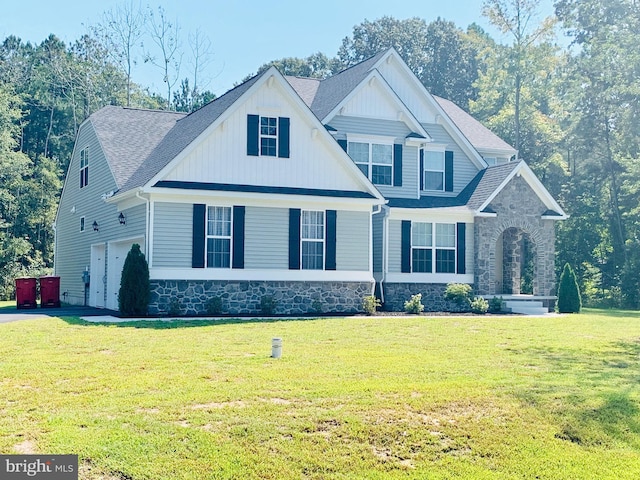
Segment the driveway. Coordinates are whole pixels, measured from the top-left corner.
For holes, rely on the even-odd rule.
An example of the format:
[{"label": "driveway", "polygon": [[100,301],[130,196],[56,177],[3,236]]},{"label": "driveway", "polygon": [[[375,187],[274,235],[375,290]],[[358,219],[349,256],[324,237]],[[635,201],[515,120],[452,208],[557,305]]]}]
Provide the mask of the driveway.
[{"label": "driveway", "polygon": [[109,310],[90,307],[78,306],[64,306],[60,308],[17,309],[16,307],[4,308],[0,308],[0,324],[14,321],[56,317],[65,316],[99,316],[112,315],[116,313]]}]

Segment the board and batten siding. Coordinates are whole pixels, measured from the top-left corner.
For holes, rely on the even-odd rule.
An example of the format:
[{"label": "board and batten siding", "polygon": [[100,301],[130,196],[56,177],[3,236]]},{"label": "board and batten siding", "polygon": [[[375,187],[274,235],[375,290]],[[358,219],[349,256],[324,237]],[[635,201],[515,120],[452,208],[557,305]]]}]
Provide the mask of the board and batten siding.
[{"label": "board and batten siding", "polygon": [[[61,277],[60,286],[62,300],[74,304],[82,304],[84,300],[84,285],[82,281],[82,272],[91,265],[91,245],[106,245],[108,242],[122,238],[144,237],[146,228],[146,208],[144,203],[122,211],[126,220],[125,225],[121,225],[118,218],[119,214],[115,205],[104,202],[100,197],[104,194],[118,189],[91,122],[87,121],[80,128],[76,141],[76,146],[67,173],[56,222],[56,237],[55,274]],[[89,147],[89,161],[88,184],[80,189],[80,153],[85,147]],[[85,217],[85,230],[80,232],[80,217]],[[104,279],[91,277],[91,282],[100,282]],[[98,231],[94,231],[92,226],[94,221],[98,224]]]},{"label": "board and batten siding", "polygon": [[468,184],[475,177],[479,170],[446,131],[442,125],[434,124],[423,124],[424,129],[433,137],[435,143],[446,144],[445,150],[453,151],[454,175],[453,192],[446,192],[426,191],[422,193],[432,196],[457,196]]},{"label": "board and batten siding", "polygon": [[369,246],[370,214],[367,212],[337,211],[336,238],[336,269],[350,271],[369,271]]},{"label": "board and batten siding", "polygon": [[338,115],[328,123],[338,130],[340,135],[348,134],[384,136],[393,137],[395,143],[403,144],[402,186],[398,187],[383,185],[375,185],[386,198],[416,198],[419,178],[418,173],[419,167],[418,148],[413,146],[409,147],[404,145],[406,137],[411,131],[404,122],[389,120]]},{"label": "board and batten siding", "polygon": [[188,203],[154,202],[152,262],[153,267],[168,267],[191,268],[192,262],[192,251],[193,205]]},{"label": "board and batten siding", "polygon": [[288,269],[288,232],[289,210],[284,208],[256,207],[246,207],[245,214],[245,269]]}]

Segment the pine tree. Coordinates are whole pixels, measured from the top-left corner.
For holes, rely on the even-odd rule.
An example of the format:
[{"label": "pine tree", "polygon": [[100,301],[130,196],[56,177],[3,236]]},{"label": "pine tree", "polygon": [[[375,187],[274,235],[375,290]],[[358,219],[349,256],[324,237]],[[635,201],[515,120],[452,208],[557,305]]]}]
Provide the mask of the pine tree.
[{"label": "pine tree", "polygon": [[121,314],[129,316],[138,315],[146,315],[150,298],[150,285],[148,264],[138,244],[133,244],[131,249],[127,255],[123,268],[119,293],[119,309]]},{"label": "pine tree", "polygon": [[566,263],[560,278],[560,281],[558,293],[558,311],[561,313],[579,313],[581,309],[582,305],[581,297],[575,274],[570,265]]}]

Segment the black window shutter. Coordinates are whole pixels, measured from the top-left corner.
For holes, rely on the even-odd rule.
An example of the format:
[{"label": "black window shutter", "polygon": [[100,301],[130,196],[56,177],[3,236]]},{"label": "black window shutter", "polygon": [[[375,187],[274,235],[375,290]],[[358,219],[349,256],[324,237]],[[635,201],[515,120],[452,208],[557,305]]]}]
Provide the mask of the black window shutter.
[{"label": "black window shutter", "polygon": [[445,151],[445,191],[450,192],[454,191],[454,172],[453,155],[453,151]]},{"label": "black window shutter", "polygon": [[457,253],[457,274],[466,274],[466,223],[457,223],[457,243],[456,247]]},{"label": "black window shutter", "polygon": [[205,239],[206,217],[206,205],[202,204],[193,204],[193,217],[192,240],[192,268],[204,268],[205,264]]},{"label": "black window shutter", "polygon": [[289,209],[289,269],[296,270],[300,269],[300,229],[301,209]]},{"label": "black window shutter", "polygon": [[401,226],[401,273],[411,273],[411,221],[402,221]]},{"label": "black window shutter", "polygon": [[233,251],[232,268],[237,269],[244,269],[244,255],[245,233],[245,206],[233,206],[233,229],[232,233]]},{"label": "black window shutter", "polygon": [[336,230],[337,218],[337,212],[334,210],[326,210],[326,227],[325,225],[326,232],[325,247],[326,251],[325,262],[325,270],[336,270],[336,246],[337,234]]},{"label": "black window shutter", "polygon": [[419,179],[420,191],[424,190],[424,150],[420,148],[419,157]]},{"label": "black window shutter", "polygon": [[259,156],[259,116],[248,114],[247,117],[247,155],[254,156]]},{"label": "black window shutter", "polygon": [[342,148],[346,153],[347,151],[347,140],[345,139],[338,139],[337,141],[338,143]]},{"label": "black window shutter", "polygon": [[393,165],[393,186],[402,186],[402,152],[403,148],[401,144],[394,144]]},{"label": "black window shutter", "polygon": [[283,158],[290,158],[290,119],[286,117],[279,117],[278,122],[278,157]]}]

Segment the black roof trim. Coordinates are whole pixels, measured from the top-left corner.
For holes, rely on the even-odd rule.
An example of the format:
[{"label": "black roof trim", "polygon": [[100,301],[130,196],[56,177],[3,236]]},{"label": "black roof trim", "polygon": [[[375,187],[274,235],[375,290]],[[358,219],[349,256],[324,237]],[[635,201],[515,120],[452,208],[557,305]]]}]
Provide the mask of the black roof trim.
[{"label": "black roof trim", "polygon": [[153,186],[160,188],[170,188],[190,190],[221,191],[252,193],[281,194],[290,195],[299,195],[329,197],[346,198],[375,199],[374,196],[366,192],[339,190],[315,189],[292,187],[285,187],[250,185],[228,184],[196,182],[175,181],[159,181]]}]

